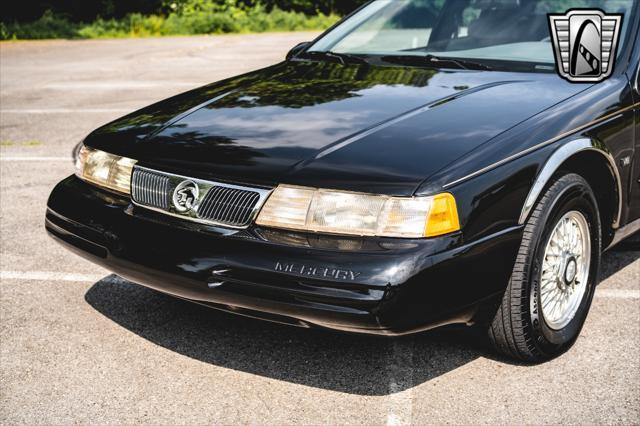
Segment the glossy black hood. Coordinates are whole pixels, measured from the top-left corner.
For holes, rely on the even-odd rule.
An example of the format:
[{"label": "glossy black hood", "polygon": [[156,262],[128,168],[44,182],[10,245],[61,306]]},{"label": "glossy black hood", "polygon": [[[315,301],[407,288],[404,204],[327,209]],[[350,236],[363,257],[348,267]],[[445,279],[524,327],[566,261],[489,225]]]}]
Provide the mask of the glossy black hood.
[{"label": "glossy black hood", "polygon": [[467,153],[521,122],[583,90],[584,86],[566,83],[555,75],[474,71],[448,71],[398,66],[345,65],[334,63],[293,61],[191,91],[143,109],[98,129],[85,140],[86,144],[113,153],[137,159],[142,165],[199,177],[269,186],[282,182],[294,184],[403,195],[410,195],[428,177]]}]

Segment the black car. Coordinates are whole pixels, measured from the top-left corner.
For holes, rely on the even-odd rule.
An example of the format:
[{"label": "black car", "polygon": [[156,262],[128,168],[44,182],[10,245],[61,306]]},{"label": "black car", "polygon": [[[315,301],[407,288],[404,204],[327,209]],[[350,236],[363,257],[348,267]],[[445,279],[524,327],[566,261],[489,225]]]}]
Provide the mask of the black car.
[{"label": "black car", "polygon": [[[74,151],[77,173],[58,184],[49,197],[46,230],[69,249],[136,283],[221,310],[290,325],[396,336],[450,324],[483,325],[497,350],[514,358],[534,362],[546,360],[567,350],[579,335],[594,295],[602,252],[640,228],[640,93],[637,1],[629,0],[379,0],[368,3],[314,41],[296,46],[282,63],[184,93],[125,116],[91,133]],[[610,54],[611,76],[600,83],[574,84],[557,75],[548,13],[565,13],[568,6],[598,7],[605,13],[623,14],[618,47]]]}]

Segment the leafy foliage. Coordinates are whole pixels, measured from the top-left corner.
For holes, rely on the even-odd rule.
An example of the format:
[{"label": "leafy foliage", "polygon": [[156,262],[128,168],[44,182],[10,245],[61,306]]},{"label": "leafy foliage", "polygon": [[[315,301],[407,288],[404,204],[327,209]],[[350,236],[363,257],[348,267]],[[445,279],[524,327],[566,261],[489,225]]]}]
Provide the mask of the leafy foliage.
[{"label": "leafy foliage", "polygon": [[189,0],[178,3],[173,3],[167,6],[170,11],[166,14],[144,15],[140,13],[130,13],[121,18],[103,18],[99,16],[89,24],[74,22],[65,16],[47,11],[38,19],[27,23],[10,22],[0,24],[0,39],[75,38],[96,38],[137,37],[171,35],[211,34],[249,32],[316,30],[325,29],[337,21],[339,16],[320,13],[310,16],[300,12],[286,11],[276,7],[269,8],[261,3],[249,6],[235,0],[225,0],[218,2],[207,0]]},{"label": "leafy foliage", "polygon": [[[150,36],[162,35],[305,30],[317,30],[326,28],[338,19],[366,2],[368,0],[21,0],[4,9],[0,19],[0,39],[29,38],[83,38],[106,37]],[[539,8],[557,12],[576,7],[602,7],[606,1],[610,8],[618,3],[626,3],[619,0],[539,0]],[[444,0],[423,0],[440,8]]]},{"label": "leafy foliage", "polygon": [[104,20],[121,19],[130,14],[155,15],[168,16],[171,12],[182,11],[202,11],[217,12],[226,11],[233,7],[242,8],[250,8],[260,4],[269,11],[276,8],[286,11],[300,12],[309,15],[315,15],[319,13],[326,15],[345,15],[367,0],[22,0],[4,8],[0,20],[6,24],[10,22],[18,22],[22,23],[37,21],[47,10],[56,15],[62,16],[72,23],[85,22],[91,22],[100,17]]}]

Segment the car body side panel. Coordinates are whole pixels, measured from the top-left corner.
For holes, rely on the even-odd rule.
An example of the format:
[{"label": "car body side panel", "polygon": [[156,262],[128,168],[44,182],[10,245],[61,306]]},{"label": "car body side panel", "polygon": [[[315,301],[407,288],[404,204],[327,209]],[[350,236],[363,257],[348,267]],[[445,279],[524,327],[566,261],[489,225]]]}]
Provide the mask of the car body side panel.
[{"label": "car body side panel", "polygon": [[[491,140],[450,164],[446,165],[438,172],[426,179],[423,185],[416,193],[423,193],[435,187],[450,187],[463,180],[470,179],[479,171],[534,148],[558,141],[559,136],[563,140],[577,134],[594,123],[602,125],[616,127],[629,125],[633,114],[628,112],[634,104],[626,77],[622,76],[593,86],[570,99],[536,115],[507,132]],[[625,139],[607,138],[606,144],[611,145],[609,149],[617,160],[620,154],[630,142]],[[621,111],[625,111],[623,121],[617,121]]]},{"label": "car body side panel", "polygon": [[634,101],[638,104],[635,109],[634,136],[634,151],[631,160],[631,175],[630,182],[631,188],[630,190],[631,198],[629,206],[629,213],[628,222],[640,220],[640,55],[636,55],[634,60],[637,65],[634,74],[630,73],[633,84],[633,93]]},{"label": "car body side panel", "polygon": [[640,139],[638,135],[640,134],[640,108],[635,110],[635,148],[632,165],[632,176],[630,180],[631,184],[631,197],[628,220],[630,222],[640,219]]},{"label": "car body side panel", "polygon": [[450,190],[456,199],[461,224],[465,242],[469,242],[481,239],[496,232],[519,225],[518,220],[523,205],[540,166],[553,148],[545,148],[534,154],[513,161],[458,185]]},{"label": "car body side panel", "polygon": [[[536,116],[506,134],[499,136],[440,171],[426,181],[416,193],[428,195],[446,190],[452,192],[461,205],[461,215],[465,228],[465,237],[471,240],[482,236],[484,227],[495,231],[497,227],[508,227],[519,223],[529,194],[537,178],[555,151],[564,145],[579,139],[587,140],[593,148],[603,154],[602,161],[609,166],[608,156],[612,159],[620,179],[622,197],[620,205],[613,208],[620,214],[620,223],[602,224],[612,229],[629,222],[631,169],[620,161],[633,150],[635,114],[628,82],[620,79],[616,82],[604,83],[580,94],[568,101]],[[494,203],[501,207],[478,209],[477,200],[485,198],[492,191],[503,196],[495,198]],[[618,194],[617,185],[610,189]],[[584,105],[591,105],[585,111]],[[508,204],[502,197],[508,197]],[[542,182],[543,189],[546,182]]]}]

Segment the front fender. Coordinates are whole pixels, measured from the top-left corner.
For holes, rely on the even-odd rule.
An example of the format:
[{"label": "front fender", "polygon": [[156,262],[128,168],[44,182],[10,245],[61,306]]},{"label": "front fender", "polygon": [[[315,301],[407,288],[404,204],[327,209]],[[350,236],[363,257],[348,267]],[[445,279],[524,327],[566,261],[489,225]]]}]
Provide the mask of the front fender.
[{"label": "front fender", "polygon": [[[501,164],[451,186],[443,185],[423,187],[422,194],[448,190],[454,195],[457,201],[464,242],[468,243],[511,227],[524,226],[533,208],[554,175],[559,171],[565,169],[576,172],[589,168],[586,166],[573,171],[570,161],[575,160],[580,161],[582,154],[589,153],[608,171],[611,184],[597,190],[613,194],[611,198],[614,202],[612,206],[601,206],[602,209],[612,209],[610,228],[615,230],[620,224],[623,207],[623,184],[613,156],[596,135],[601,128],[593,128],[583,133],[540,146]],[[584,176],[589,182],[596,176]]]}]

